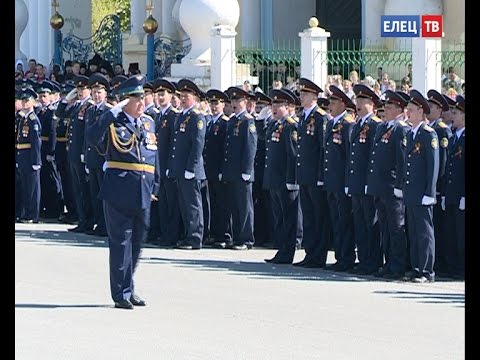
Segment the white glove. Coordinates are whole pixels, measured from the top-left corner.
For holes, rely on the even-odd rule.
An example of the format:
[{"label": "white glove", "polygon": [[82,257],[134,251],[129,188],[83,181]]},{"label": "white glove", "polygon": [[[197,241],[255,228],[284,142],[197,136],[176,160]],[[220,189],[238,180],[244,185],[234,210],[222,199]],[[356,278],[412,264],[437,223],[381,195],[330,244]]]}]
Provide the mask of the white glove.
[{"label": "white glove", "polygon": [[441,208],[444,212],[445,210],[445,196],[442,196],[441,199]]},{"label": "white glove", "polygon": [[52,155],[46,155],[46,160],[49,162],[53,162],[54,160],[54,156]]},{"label": "white glove", "polygon": [[425,206],[433,205],[435,202],[435,198],[433,197],[431,197],[424,195],[422,199],[422,205],[427,205]]},{"label": "white glove", "polygon": [[245,182],[246,181],[250,180],[251,176],[250,174],[243,174],[242,172],[242,178]]},{"label": "white glove", "polygon": [[368,185],[365,185],[364,191],[366,195],[367,193]]},{"label": "white glove", "polygon": [[156,195],[151,194],[151,201],[158,201],[158,197],[154,196]]},{"label": "white glove", "polygon": [[110,109],[110,111],[115,117],[122,111],[123,107],[129,103],[130,99],[131,98],[127,98],[118,103]]},{"label": "white glove", "polygon": [[192,172],[188,172],[190,171],[185,170],[184,176],[186,180],[189,180],[194,178],[195,176],[196,175]]},{"label": "white glove", "polygon": [[465,197],[461,197],[459,205],[459,210],[460,210],[464,211],[465,209]]},{"label": "white glove", "polygon": [[18,168],[18,163],[16,163],[16,168]]},{"label": "white glove", "polygon": [[257,117],[258,120],[262,120],[268,118],[271,114],[271,108],[270,110],[269,106],[265,106],[260,112]]},{"label": "white glove", "polygon": [[41,166],[42,165],[32,165],[33,170],[38,171],[36,170],[40,170]]},{"label": "white glove", "polygon": [[64,99],[68,101],[72,101],[77,95],[77,89],[75,88],[73,89],[66,95]]},{"label": "white glove", "polygon": [[104,172],[105,172],[107,168],[107,162],[104,162],[102,166],[103,173]]},{"label": "white glove", "polygon": [[85,159],[84,154],[80,154],[80,158],[82,163],[85,163]]},{"label": "white glove", "polygon": [[287,190],[291,191],[298,190],[299,190],[299,185],[297,184],[292,184],[288,183],[286,184]]},{"label": "white glove", "polygon": [[222,173],[219,173],[218,176],[219,181],[222,181]]},{"label": "white glove", "polygon": [[167,177],[168,177],[169,171],[169,169],[167,169],[165,174],[166,176]]},{"label": "white glove", "polygon": [[345,195],[349,196],[348,195],[348,187],[345,187],[344,189]]},{"label": "white glove", "polygon": [[87,166],[85,166],[85,170],[86,174],[89,174],[89,168],[88,170]]},{"label": "white glove", "polygon": [[403,198],[403,191],[400,189],[394,188],[394,196],[397,198]]},{"label": "white glove", "polygon": [[317,181],[317,186],[323,186],[324,184],[324,182],[322,181]]}]

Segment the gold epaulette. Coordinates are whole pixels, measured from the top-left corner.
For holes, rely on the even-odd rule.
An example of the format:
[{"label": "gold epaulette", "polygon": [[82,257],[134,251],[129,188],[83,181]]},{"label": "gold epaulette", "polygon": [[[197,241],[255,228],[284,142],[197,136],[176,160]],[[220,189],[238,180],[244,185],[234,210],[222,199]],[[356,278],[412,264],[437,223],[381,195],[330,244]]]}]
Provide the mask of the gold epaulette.
[{"label": "gold epaulette", "polygon": [[113,108],[113,105],[107,102],[105,104],[105,108],[109,109]]},{"label": "gold epaulette", "polygon": [[322,115],[326,115],[326,111],[320,107],[319,108],[318,106],[316,111]]},{"label": "gold epaulette", "polygon": [[350,114],[346,114],[344,117],[344,118],[348,123],[352,123],[355,122],[355,121],[354,117]]},{"label": "gold epaulette", "polygon": [[170,107],[172,108],[170,108],[172,112],[176,113],[176,114],[180,113],[180,110],[177,109],[172,106]]},{"label": "gold epaulette", "polygon": [[379,117],[375,116],[372,116],[371,119],[376,122],[381,122],[382,121]]},{"label": "gold epaulette", "polygon": [[244,115],[247,119],[253,119],[253,116],[251,114],[247,113]]},{"label": "gold epaulette", "polygon": [[228,121],[230,118],[228,116],[224,115],[222,115],[221,119],[222,119],[226,121]]},{"label": "gold epaulette", "polygon": [[18,113],[19,116],[24,117],[25,115],[26,114],[22,111],[24,110],[20,110]]},{"label": "gold epaulette", "polygon": [[448,126],[442,121],[441,120],[438,124],[439,127],[442,128],[447,128]]},{"label": "gold epaulette", "polygon": [[143,116],[148,119],[148,120],[153,121],[153,118],[149,115],[144,113]]},{"label": "gold epaulette", "polygon": [[36,117],[33,111],[29,116],[29,119],[34,120],[36,119]]},{"label": "gold epaulette", "polygon": [[160,112],[161,111],[156,108],[154,106],[152,109],[154,113],[159,114]]},{"label": "gold epaulette", "polygon": [[90,99],[86,102],[92,105],[95,105],[95,102],[91,99]]},{"label": "gold epaulette", "polygon": [[399,120],[398,123],[403,126],[406,127],[410,126],[404,121],[402,120]]},{"label": "gold epaulette", "polygon": [[425,124],[424,127],[424,129],[428,132],[433,132],[434,130],[434,129],[430,127],[431,126]]},{"label": "gold epaulette", "polygon": [[294,121],[296,120],[291,117],[289,115],[286,119],[288,123],[293,124],[291,125],[297,124],[297,121]]},{"label": "gold epaulette", "polygon": [[197,115],[201,113],[200,110],[199,110],[195,108],[192,110],[196,115],[197,113]]}]

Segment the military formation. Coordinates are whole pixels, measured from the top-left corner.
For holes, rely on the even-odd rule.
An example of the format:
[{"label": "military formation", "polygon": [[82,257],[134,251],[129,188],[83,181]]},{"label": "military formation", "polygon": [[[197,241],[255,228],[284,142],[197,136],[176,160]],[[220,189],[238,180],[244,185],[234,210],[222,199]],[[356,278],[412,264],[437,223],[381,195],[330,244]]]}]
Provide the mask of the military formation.
[{"label": "military formation", "polygon": [[[89,76],[77,76],[72,83],[17,81],[15,102],[16,220],[35,224],[42,217],[78,224],[69,231],[109,237],[111,290],[115,303],[124,309],[144,302],[133,291],[133,274],[143,242],[193,251],[206,246],[246,251],[256,245],[277,248],[275,255],[264,261],[276,264],[292,264],[296,249],[305,249],[305,258],[293,266],[315,268],[415,282],[433,282],[436,275],[464,278],[465,231],[465,99],[459,95],[455,101],[431,89],[425,96],[414,89],[408,94],[388,90],[380,97],[365,84],[354,85],[355,103],[337,86],[330,86],[330,96],[325,98],[321,87],[306,78],[299,79],[299,92],[277,89],[268,94],[247,91],[240,87],[203,91],[192,81],[183,79],[176,83],[163,78],[149,82],[142,76],[117,76],[110,81],[100,73]],[[326,266],[328,250],[334,250],[336,263]]]}]

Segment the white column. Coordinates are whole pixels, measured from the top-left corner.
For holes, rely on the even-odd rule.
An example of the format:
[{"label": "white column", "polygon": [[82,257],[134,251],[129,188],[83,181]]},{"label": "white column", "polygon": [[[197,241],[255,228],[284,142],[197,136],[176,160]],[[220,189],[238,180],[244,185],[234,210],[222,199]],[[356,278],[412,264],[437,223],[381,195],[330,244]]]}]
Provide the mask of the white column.
[{"label": "white column", "polygon": [[428,38],[412,38],[412,66],[413,88],[421,92],[425,97],[428,90],[433,89],[441,92],[441,62],[438,60],[441,52],[441,38],[430,39]]},{"label": "white column", "polygon": [[36,15],[38,19],[38,23],[37,42],[39,45],[37,52],[37,61],[44,65],[48,74],[49,65],[53,58],[53,29],[50,25],[51,9],[51,4],[50,0],[38,0],[38,12]]},{"label": "white column", "polygon": [[261,33],[260,22],[260,16],[261,12],[260,7],[260,0],[239,0],[240,10],[240,18],[239,22],[240,32],[240,39],[242,47],[252,46],[258,48],[260,44],[260,37]]},{"label": "white column", "polygon": [[161,5],[162,9],[162,17],[160,18],[161,22],[160,27],[161,25],[161,34],[174,38],[177,33],[177,30],[172,12],[175,4],[175,0],[163,0]]},{"label": "white column", "polygon": [[327,40],[330,36],[330,32],[325,31],[325,29],[317,27],[306,29],[301,33],[299,33],[301,40],[301,77],[304,77],[312,81],[322,88],[326,82],[328,73],[327,54]]},{"label": "white column", "polygon": [[27,59],[25,54],[20,50],[20,40],[28,22],[29,15],[27,7],[23,0],[15,0],[15,64],[19,61],[22,61],[24,70],[26,70],[27,63]]},{"label": "white column", "polygon": [[236,68],[235,45],[235,39],[236,33],[233,27],[226,25],[220,25],[212,28],[210,33],[211,39],[211,84],[212,88],[223,90],[235,85],[236,79]]},{"label": "white column", "polygon": [[38,59],[38,45],[39,47],[38,38],[38,1],[34,0],[30,0],[28,6],[30,16],[29,21],[27,27],[29,34],[29,53],[26,54],[29,60],[31,58]]},{"label": "white column", "polygon": [[146,34],[143,29],[143,24],[146,18],[146,0],[130,0],[131,20],[131,33],[130,37],[128,41],[131,44],[142,44]]}]

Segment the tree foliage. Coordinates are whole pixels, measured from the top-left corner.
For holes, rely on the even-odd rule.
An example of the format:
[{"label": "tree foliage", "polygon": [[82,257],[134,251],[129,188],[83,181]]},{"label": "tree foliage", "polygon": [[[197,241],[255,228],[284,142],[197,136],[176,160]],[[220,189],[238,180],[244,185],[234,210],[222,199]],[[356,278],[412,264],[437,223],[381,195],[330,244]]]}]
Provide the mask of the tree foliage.
[{"label": "tree foliage", "polygon": [[122,32],[129,30],[130,26],[130,0],[92,0],[92,35],[97,30],[103,18],[108,15],[115,14],[120,17],[121,27]]}]

